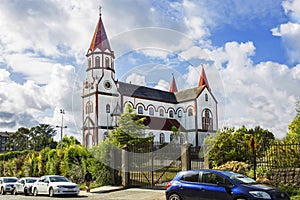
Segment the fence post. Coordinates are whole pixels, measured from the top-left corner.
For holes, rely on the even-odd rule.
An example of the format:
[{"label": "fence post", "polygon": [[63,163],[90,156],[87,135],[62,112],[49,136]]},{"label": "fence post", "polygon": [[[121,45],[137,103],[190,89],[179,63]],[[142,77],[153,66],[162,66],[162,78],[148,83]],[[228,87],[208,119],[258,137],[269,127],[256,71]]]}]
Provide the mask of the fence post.
[{"label": "fence post", "polygon": [[120,178],[119,173],[120,169],[121,157],[120,150],[115,148],[110,148],[110,163],[112,178],[112,184],[116,186],[119,185],[120,185]]},{"label": "fence post", "polygon": [[121,163],[122,161],[121,169],[122,183],[123,187],[128,187],[130,182],[130,178],[129,165],[129,156],[128,147],[125,145],[126,146],[122,147],[121,152]]},{"label": "fence post", "polygon": [[191,144],[187,142],[183,144],[182,143],[181,150],[181,158],[182,168],[183,172],[185,170],[190,170],[191,168],[191,161],[190,150]]}]

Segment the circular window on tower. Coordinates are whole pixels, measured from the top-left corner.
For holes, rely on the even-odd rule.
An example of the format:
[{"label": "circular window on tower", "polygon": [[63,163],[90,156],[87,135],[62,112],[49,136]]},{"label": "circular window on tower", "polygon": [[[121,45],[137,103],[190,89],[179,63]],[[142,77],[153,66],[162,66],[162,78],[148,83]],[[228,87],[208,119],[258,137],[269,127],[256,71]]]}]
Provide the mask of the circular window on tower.
[{"label": "circular window on tower", "polygon": [[110,81],[105,81],[104,84],[105,89],[111,89],[111,85]]}]

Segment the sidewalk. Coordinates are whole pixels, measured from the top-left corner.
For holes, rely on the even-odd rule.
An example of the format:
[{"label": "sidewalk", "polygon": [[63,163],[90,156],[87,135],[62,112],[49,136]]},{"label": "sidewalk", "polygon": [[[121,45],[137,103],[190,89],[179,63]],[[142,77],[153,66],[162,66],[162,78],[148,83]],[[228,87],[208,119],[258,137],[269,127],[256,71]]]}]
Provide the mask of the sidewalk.
[{"label": "sidewalk", "polygon": [[138,199],[149,200],[165,200],[165,190],[163,189],[143,188],[144,187],[132,188],[124,188],[120,186],[103,186],[96,188],[90,190],[92,191],[88,192],[84,191],[80,191],[79,195],[82,196],[91,196],[105,200],[134,200]]},{"label": "sidewalk", "polygon": [[121,186],[114,186],[106,185],[108,186],[103,186],[96,188],[91,189],[90,192],[88,192],[85,190],[81,190],[79,194],[80,195],[94,194],[105,193],[117,191],[125,189]]}]

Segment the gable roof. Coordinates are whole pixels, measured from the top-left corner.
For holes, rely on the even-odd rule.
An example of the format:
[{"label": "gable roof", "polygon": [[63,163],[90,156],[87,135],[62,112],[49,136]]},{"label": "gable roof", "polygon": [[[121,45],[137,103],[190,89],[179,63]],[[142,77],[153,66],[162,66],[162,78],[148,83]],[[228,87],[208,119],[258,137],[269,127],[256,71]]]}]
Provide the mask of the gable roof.
[{"label": "gable roof", "polygon": [[174,93],[169,92],[152,88],[141,86],[136,85],[122,82],[118,82],[118,89],[121,94],[127,96],[133,97],[146,99],[159,101],[173,103],[177,103],[176,97],[175,97]]},{"label": "gable roof", "polygon": [[176,98],[177,102],[182,102],[191,100],[195,99],[199,96],[206,86],[200,86],[198,87],[192,88],[183,90],[175,93]]}]

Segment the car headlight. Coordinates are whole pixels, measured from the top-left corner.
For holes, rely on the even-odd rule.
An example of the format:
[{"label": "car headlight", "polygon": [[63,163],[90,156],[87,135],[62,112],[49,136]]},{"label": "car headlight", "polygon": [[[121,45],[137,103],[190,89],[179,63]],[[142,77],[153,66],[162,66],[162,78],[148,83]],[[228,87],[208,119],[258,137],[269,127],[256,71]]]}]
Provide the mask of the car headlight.
[{"label": "car headlight", "polygon": [[269,194],[263,191],[250,191],[249,193],[256,198],[265,199],[271,199],[271,198]]}]

